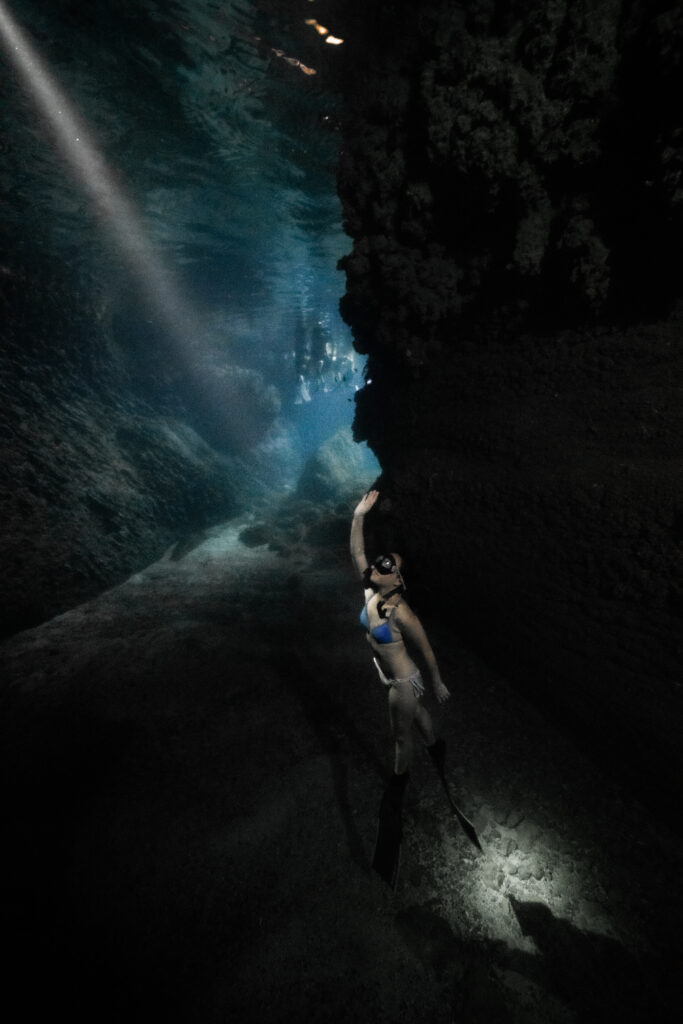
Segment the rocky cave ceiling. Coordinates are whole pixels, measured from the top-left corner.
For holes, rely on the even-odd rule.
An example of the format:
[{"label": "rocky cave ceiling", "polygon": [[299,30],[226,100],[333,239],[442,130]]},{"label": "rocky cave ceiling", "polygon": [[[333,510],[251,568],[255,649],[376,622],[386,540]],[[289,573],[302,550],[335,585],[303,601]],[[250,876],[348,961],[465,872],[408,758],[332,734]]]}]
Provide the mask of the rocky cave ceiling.
[{"label": "rocky cave ceiling", "polygon": [[[155,250],[182,272],[182,279],[204,298],[234,292],[234,301],[278,310],[280,316],[294,315],[304,284],[335,308],[341,286],[335,263],[348,246],[342,232],[334,179],[338,141],[338,104],[330,84],[342,47],[329,46],[308,19],[313,5],[303,0],[231,0],[213,3],[208,0],[94,0],[86,5],[68,0],[17,0],[4,10],[25,30],[88,128],[116,183],[138,211]],[[54,252],[76,267],[94,268],[115,280],[120,260],[89,202],[55,148],[51,131],[3,55],[0,167],[5,250]]]}]

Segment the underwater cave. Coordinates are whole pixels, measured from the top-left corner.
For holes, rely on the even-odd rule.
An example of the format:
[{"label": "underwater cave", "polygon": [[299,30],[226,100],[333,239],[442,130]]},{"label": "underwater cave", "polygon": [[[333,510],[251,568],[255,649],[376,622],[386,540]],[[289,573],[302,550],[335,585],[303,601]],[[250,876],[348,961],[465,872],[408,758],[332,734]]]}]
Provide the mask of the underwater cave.
[{"label": "underwater cave", "polygon": [[[28,1022],[62,1012],[77,1021],[372,1021],[378,1024],[573,1024],[680,1019],[681,885],[683,430],[683,236],[682,7],[666,0],[361,2],[353,0],[0,0],[0,472],[3,896],[8,942],[6,1001]],[[378,680],[371,656],[405,640],[407,652],[435,652],[450,698],[443,704],[427,657],[425,698],[448,753],[440,780],[416,733],[390,882],[376,869],[402,678]],[[370,488],[380,491],[360,528],[369,559],[365,602],[348,553],[353,509]],[[368,622],[371,572],[391,611],[378,626]]]}]

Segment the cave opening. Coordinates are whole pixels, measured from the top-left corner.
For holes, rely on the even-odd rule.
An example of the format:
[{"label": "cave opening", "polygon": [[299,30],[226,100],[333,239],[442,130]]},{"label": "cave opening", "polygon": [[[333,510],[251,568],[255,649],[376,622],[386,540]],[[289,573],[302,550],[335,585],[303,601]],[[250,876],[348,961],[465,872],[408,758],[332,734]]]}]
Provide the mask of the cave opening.
[{"label": "cave opening", "polygon": [[[286,4],[180,3],[167,10],[154,4],[94,3],[84,13],[65,3],[1,5],[1,37],[6,62],[3,169],[8,186],[2,226],[5,255],[2,280],[6,310],[3,346],[7,355],[8,480],[16,509],[41,503],[40,482],[49,471],[65,486],[51,509],[53,522],[28,519],[15,538],[5,594],[4,635],[46,619],[157,557],[175,536],[217,523],[237,510],[297,494],[301,475],[320,447],[337,435],[337,475],[364,481],[380,468],[367,446],[349,443],[355,393],[363,386],[364,364],[338,311],[344,280],[336,265],[346,248],[335,184],[341,99],[333,75],[344,40],[316,29]],[[52,402],[50,431],[61,447],[63,474],[29,435],[22,438],[33,388]],[[100,447],[103,466],[77,450],[106,423],[107,439]],[[47,565],[46,546],[31,539],[49,529],[53,554]],[[79,389],[84,404],[79,410],[71,399]],[[159,492],[157,475],[173,479]]]}]

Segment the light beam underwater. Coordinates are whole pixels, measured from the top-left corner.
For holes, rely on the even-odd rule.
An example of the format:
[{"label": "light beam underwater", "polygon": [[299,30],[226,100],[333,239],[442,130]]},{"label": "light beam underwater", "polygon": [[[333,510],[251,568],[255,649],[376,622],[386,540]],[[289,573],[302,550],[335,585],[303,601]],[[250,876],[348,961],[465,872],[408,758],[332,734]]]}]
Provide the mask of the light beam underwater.
[{"label": "light beam underwater", "polygon": [[192,338],[196,346],[198,317],[181,296],[178,284],[153,247],[142,222],[132,203],[126,198],[92,139],[85,125],[25,34],[0,0],[0,43],[14,66],[23,85],[50,126],[58,149],[77,180],[89,196],[95,210],[121,255],[135,275],[145,297],[166,327],[170,337],[186,346]]},{"label": "light beam underwater", "polygon": [[164,329],[165,336],[183,366],[186,394],[194,408],[203,410],[211,423],[214,443],[241,448],[250,447],[260,428],[259,412],[251,407],[255,404],[237,388],[221,385],[221,374],[226,369],[217,364],[205,337],[205,320],[182,295],[180,286],[153,246],[134,204],[126,197],[93,141],[87,128],[28,38],[8,11],[4,0],[0,0],[0,45],[15,68],[20,81],[52,131],[58,151],[89,198],[96,214],[134,278],[143,298]]}]

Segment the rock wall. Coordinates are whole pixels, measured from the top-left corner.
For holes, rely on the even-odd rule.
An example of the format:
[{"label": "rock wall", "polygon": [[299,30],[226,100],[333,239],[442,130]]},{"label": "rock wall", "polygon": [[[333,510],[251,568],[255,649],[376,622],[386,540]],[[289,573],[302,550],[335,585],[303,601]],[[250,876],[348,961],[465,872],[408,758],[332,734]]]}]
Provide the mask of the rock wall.
[{"label": "rock wall", "polygon": [[220,521],[236,509],[240,482],[229,474],[225,462],[185,423],[159,412],[136,396],[124,352],[113,341],[106,304],[93,282],[75,282],[73,273],[53,258],[14,259],[8,253],[0,280],[3,316],[0,355],[0,541],[3,569],[0,586],[0,635],[33,625],[84,600],[156,558],[177,538],[208,523]]},{"label": "rock wall", "polygon": [[345,259],[347,290],[342,306],[359,350],[368,354],[368,384],[358,396],[355,433],[370,444],[382,462],[386,502],[373,529],[401,544],[412,562],[416,596],[431,601],[492,660],[562,719],[569,720],[601,751],[642,781],[644,767],[660,772],[652,799],[677,793],[682,763],[681,653],[683,509],[681,291],[683,208],[683,137],[674,97],[680,94],[682,11],[665,3],[443,3],[381,5],[370,25],[360,5],[348,5],[348,95],[339,186],[353,249]]}]

